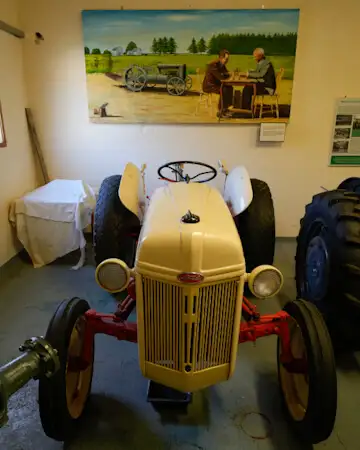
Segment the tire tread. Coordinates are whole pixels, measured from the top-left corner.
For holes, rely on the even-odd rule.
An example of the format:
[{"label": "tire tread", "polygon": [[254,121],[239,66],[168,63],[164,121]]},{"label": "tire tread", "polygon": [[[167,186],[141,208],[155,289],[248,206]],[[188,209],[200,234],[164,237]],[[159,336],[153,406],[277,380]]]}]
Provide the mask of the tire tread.
[{"label": "tire tread", "polygon": [[[281,389],[284,407],[287,412],[287,416],[294,430],[306,441],[315,444],[327,439],[330,435],[333,429],[336,417],[337,401],[337,385],[335,361],[330,336],[322,316],[316,307],[312,304],[301,299],[285,304],[284,310],[294,318],[301,328],[307,349],[309,366],[309,377],[312,381],[309,386],[309,398],[308,407],[304,418],[300,421],[294,421],[287,409],[285,397]],[[281,386],[281,379],[279,374],[279,380]],[[280,363],[278,359],[278,367]]]},{"label": "tire tread", "polygon": [[[60,368],[56,374],[49,379],[45,377],[40,378],[38,390],[40,419],[45,433],[48,437],[58,441],[63,441],[73,435],[75,425],[81,418],[76,420],[72,419],[68,413],[66,399],[65,370],[67,357],[67,353],[71,332],[78,317],[84,314],[90,307],[87,301],[75,297],[69,300],[64,300],[57,308],[50,322],[44,338],[58,351],[60,362]],[[91,384],[90,382],[89,393],[91,389]]]},{"label": "tire tread", "polygon": [[120,200],[118,193],[121,180],[121,175],[114,175],[105,178],[101,185],[95,210],[94,225],[94,234],[93,238],[95,258],[96,265],[109,258],[119,258],[126,262],[127,266],[132,266],[135,254],[136,244],[136,239],[130,236],[131,231],[140,227],[140,222],[137,216],[127,209]]},{"label": "tire tread", "polygon": [[249,272],[256,267],[263,264],[273,264],[275,248],[275,218],[273,201],[270,189],[266,182],[256,179],[251,179],[253,194],[253,200],[245,211],[234,218],[237,229],[242,243],[246,265],[246,270]]}]

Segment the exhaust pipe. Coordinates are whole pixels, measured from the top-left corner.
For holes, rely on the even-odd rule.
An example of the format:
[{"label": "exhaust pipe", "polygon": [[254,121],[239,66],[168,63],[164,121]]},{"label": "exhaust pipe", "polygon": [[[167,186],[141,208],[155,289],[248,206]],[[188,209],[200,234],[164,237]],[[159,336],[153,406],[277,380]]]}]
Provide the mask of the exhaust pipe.
[{"label": "exhaust pipe", "polygon": [[57,352],[47,341],[40,337],[33,337],[25,342],[19,349],[23,354],[0,368],[0,427],[4,426],[8,421],[7,410],[8,401],[13,394],[19,390],[32,379],[37,379],[43,376],[50,377],[54,375],[59,368],[60,364]]}]

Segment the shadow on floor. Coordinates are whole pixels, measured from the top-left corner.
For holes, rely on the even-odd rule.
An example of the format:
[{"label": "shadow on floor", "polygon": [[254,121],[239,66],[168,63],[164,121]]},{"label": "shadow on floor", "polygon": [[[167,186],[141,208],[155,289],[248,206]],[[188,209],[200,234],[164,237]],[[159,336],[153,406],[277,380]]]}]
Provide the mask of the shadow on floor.
[{"label": "shadow on floor", "polygon": [[[172,96],[168,91],[166,87],[166,85],[160,86],[156,86],[152,87],[148,86],[144,87],[142,90],[137,92],[127,89],[126,85],[125,85],[119,84],[121,85],[113,85],[113,87],[116,87],[122,89],[126,89],[128,92],[133,93],[138,93],[139,95],[140,91],[143,95],[149,94],[153,94],[155,93],[161,96],[164,95],[169,96],[170,94],[173,98],[178,96]],[[199,91],[186,90],[181,96],[199,97],[200,95]]]},{"label": "shadow on floor", "polygon": [[277,374],[276,372],[259,371],[256,376],[256,381],[258,402],[261,413],[265,415],[269,424],[269,436],[267,439],[271,440],[274,449],[279,450],[313,450],[313,446],[310,444],[299,442],[299,436],[296,436],[292,431],[287,422],[281,399]]},{"label": "shadow on floor", "polygon": [[168,424],[197,427],[202,426],[206,427],[210,425],[210,408],[208,394],[209,396],[209,391],[206,389],[193,394],[191,403],[186,408],[178,407],[169,408],[169,407],[154,408],[159,415],[162,424]]},{"label": "shadow on floor", "polygon": [[91,449],[111,449],[120,448],[124,450],[129,449],[140,449],[146,443],[147,448],[159,450],[166,450],[170,448],[170,444],[154,431],[150,427],[150,425],[142,414],[134,408],[127,404],[122,403],[112,397],[99,394],[92,394],[89,400],[89,403],[81,423],[74,438],[69,442],[64,443],[63,450],[70,450],[82,448]]},{"label": "shadow on floor", "polygon": [[355,372],[360,373],[360,363],[359,352],[355,352],[349,351],[350,352],[340,353],[336,355],[336,364],[337,368],[345,372]]}]

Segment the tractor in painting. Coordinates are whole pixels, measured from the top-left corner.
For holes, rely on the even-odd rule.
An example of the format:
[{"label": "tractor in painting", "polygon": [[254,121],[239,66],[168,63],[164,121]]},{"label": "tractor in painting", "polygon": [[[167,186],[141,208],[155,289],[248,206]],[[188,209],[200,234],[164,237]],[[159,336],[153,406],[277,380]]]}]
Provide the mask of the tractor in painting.
[{"label": "tractor in painting", "polygon": [[[328,438],[334,426],[337,404],[337,382],[331,341],[323,318],[314,305],[300,299],[289,302],[276,314],[260,315],[255,306],[243,295],[246,290],[261,300],[276,295],[282,287],[283,275],[273,266],[275,235],[274,207],[269,187],[264,181],[250,178],[245,168],[240,166],[228,171],[223,163],[218,164],[225,177],[223,192],[205,183],[214,179],[218,173],[217,169],[207,164],[188,161],[177,161],[160,166],[158,174],[164,185],[156,189],[147,203],[144,184],[144,166],[140,171],[134,164],[128,163],[122,176],[114,175],[104,180],[99,191],[94,221],[94,242],[96,265],[96,279],[99,285],[111,294],[127,290],[127,295],[113,314],[104,314],[91,309],[87,301],[75,298],[61,302],[50,323],[44,339],[56,351],[60,368],[51,376],[39,376],[39,403],[41,420],[46,435],[57,440],[63,440],[71,434],[83,413],[90,392],[94,363],[94,336],[99,333],[138,344],[140,365],[143,375],[158,386],[167,387],[174,393],[191,393],[227,380],[234,374],[239,343],[254,342],[262,336],[278,335],[277,361],[280,390],[286,416],[301,440],[316,443]],[[136,306],[136,322],[127,321]]]},{"label": "tractor in painting", "polygon": [[180,96],[190,90],[192,86],[192,78],[187,73],[186,64],[155,64],[157,65],[147,66],[131,65],[124,73],[125,86],[132,92],[140,92],[146,88],[152,88],[156,86],[165,86],[169,95]]}]

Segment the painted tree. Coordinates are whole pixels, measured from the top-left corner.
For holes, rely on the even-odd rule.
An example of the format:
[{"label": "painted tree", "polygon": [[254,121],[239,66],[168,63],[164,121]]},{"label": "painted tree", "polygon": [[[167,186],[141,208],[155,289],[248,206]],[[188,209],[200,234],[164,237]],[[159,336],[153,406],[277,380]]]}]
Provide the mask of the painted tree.
[{"label": "painted tree", "polygon": [[249,33],[234,34],[224,33],[219,33],[212,36],[207,44],[208,52],[209,54],[216,55],[220,50],[225,48],[232,54],[251,55],[255,47],[259,47],[264,48],[267,55],[273,55],[294,56],[296,52],[297,33],[291,33],[282,34],[278,33],[270,34],[257,33],[259,34]]},{"label": "painted tree", "polygon": [[167,37],[164,37],[162,41],[162,53],[169,53],[169,43]]},{"label": "painted tree", "polygon": [[89,47],[85,47],[84,50],[85,55],[89,55],[90,54],[90,50]]},{"label": "painted tree", "polygon": [[163,42],[163,38],[159,38],[158,41],[158,53],[161,54],[163,53],[163,49],[164,45]]},{"label": "painted tree", "polygon": [[106,55],[111,55],[112,54],[111,51],[110,52],[107,48],[106,50],[104,50],[103,54],[105,55],[108,54]]},{"label": "painted tree", "polygon": [[216,47],[216,38],[214,33],[211,38],[209,40],[207,44],[207,52],[208,54],[212,54],[213,49]]},{"label": "painted tree", "polygon": [[151,49],[153,53],[159,53],[159,43],[155,37],[153,40],[153,41]]},{"label": "painted tree", "polygon": [[198,50],[195,38],[193,36],[191,43],[188,48],[188,51],[193,54],[198,53]]},{"label": "painted tree", "polygon": [[173,54],[176,53],[177,48],[178,46],[174,38],[172,37],[170,37],[168,41],[168,49],[169,53]]},{"label": "painted tree", "polygon": [[126,48],[126,52],[132,51],[133,50],[137,48],[137,46],[135,42],[131,41],[130,41],[127,46]]},{"label": "painted tree", "polygon": [[101,53],[100,49],[97,48],[93,48],[91,54],[94,55],[100,55]]},{"label": "painted tree", "polygon": [[197,44],[197,49],[199,53],[205,53],[207,49],[206,43],[204,38],[202,37],[201,37]]}]

